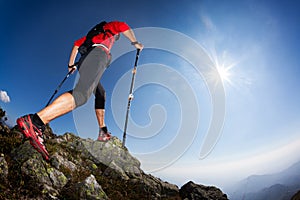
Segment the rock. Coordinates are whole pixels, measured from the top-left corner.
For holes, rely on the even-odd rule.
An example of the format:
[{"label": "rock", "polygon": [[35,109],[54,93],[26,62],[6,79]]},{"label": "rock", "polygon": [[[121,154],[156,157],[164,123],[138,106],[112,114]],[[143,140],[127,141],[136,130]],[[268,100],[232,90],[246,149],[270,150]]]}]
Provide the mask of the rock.
[{"label": "rock", "polygon": [[0,184],[5,183],[3,184],[7,183],[8,173],[8,166],[6,161],[4,157],[4,154],[1,154],[0,157]]},{"label": "rock", "polygon": [[108,198],[104,191],[103,191],[101,186],[99,185],[97,181],[93,175],[91,175],[85,179],[84,182],[76,184],[79,192],[79,199],[86,200],[107,200]]},{"label": "rock", "polygon": [[219,189],[215,187],[211,186],[205,186],[196,184],[191,181],[182,186],[179,192],[182,199],[187,200],[228,200],[227,195],[222,193],[223,192]]},{"label": "rock", "polygon": [[143,180],[145,187],[153,191],[153,193],[156,192],[155,195],[152,195],[151,198],[158,198],[158,199],[170,197],[177,197],[177,196],[179,192],[178,186],[165,182],[161,181],[160,179],[155,177],[151,175],[145,175]]},{"label": "rock", "polygon": [[61,172],[57,170],[54,168],[49,168],[48,167],[47,172],[52,183],[52,186],[55,188],[59,189],[63,188],[66,184],[68,180],[67,179],[65,175]]},{"label": "rock", "polygon": [[45,185],[52,186],[52,183],[46,169],[41,161],[34,158],[30,159],[29,159],[22,164],[21,167],[21,173],[24,178],[25,178],[29,188],[35,189],[36,188],[35,186]]},{"label": "rock", "polygon": [[291,199],[292,200],[300,200],[300,189],[296,194],[295,193]]},{"label": "rock", "polygon": [[52,156],[51,157],[51,162],[52,166],[54,166],[57,170],[64,169],[62,168],[67,169],[68,169],[73,172],[77,169],[77,165],[72,162],[66,159],[62,156],[57,153],[56,153]]}]

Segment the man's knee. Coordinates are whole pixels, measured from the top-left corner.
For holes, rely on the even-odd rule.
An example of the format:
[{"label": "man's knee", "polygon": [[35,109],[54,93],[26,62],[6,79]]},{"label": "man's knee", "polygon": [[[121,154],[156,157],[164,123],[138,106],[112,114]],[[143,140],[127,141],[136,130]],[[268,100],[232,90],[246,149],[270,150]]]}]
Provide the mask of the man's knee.
[{"label": "man's knee", "polygon": [[71,93],[74,98],[75,103],[76,107],[76,108],[85,104],[88,100],[90,96],[91,95],[86,92],[81,92],[74,90],[76,91],[72,90],[74,91],[69,91],[69,93]]},{"label": "man's knee", "polygon": [[104,99],[98,100],[100,99],[95,99],[95,109],[105,109],[105,100]]}]

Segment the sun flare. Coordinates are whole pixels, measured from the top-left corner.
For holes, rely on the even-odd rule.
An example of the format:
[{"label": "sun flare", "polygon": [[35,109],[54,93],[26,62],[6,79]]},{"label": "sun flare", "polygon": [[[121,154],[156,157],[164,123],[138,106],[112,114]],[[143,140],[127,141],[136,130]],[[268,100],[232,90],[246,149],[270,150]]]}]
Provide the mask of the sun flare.
[{"label": "sun flare", "polygon": [[221,79],[222,79],[223,82],[229,82],[229,83],[231,82],[230,77],[231,79],[230,69],[228,66],[227,68],[223,66],[218,66],[218,67],[217,69]]}]

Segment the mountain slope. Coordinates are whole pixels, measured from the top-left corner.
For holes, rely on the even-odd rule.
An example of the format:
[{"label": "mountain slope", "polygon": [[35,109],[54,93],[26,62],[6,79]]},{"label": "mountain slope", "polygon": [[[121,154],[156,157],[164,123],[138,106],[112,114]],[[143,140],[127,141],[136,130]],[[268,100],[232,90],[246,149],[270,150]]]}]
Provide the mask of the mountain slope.
[{"label": "mountain slope", "polygon": [[140,162],[129,153],[126,149],[122,148],[121,142],[118,138],[114,137],[108,142],[100,142],[89,139],[83,139],[70,133],[58,136],[53,133],[50,127],[47,127],[45,134],[45,144],[51,156],[49,162],[44,161],[39,153],[34,150],[28,141],[23,141],[23,136],[16,127],[9,129],[7,126],[0,124],[0,199],[73,199],[119,199],[117,200],[127,199],[203,199],[227,200],[227,196],[220,189],[196,184],[192,182],[187,183],[180,189],[176,185],[165,182],[149,174],[144,173],[140,166]]},{"label": "mountain slope", "polygon": [[283,200],[290,199],[300,188],[300,162],[297,162],[290,167],[283,171],[278,173],[266,175],[255,175],[251,176],[246,179],[241,181],[235,189],[235,192],[231,193],[230,196],[232,200],[241,200],[239,199],[248,200],[262,200],[266,199],[279,200]]}]

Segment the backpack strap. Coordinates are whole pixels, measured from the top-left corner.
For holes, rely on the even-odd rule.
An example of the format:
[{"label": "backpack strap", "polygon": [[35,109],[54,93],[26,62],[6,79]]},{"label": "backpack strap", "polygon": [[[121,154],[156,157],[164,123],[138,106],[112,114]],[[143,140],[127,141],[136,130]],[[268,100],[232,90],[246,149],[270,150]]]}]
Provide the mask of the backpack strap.
[{"label": "backpack strap", "polygon": [[[93,38],[94,37],[99,34],[102,33],[106,34],[106,32],[108,32],[113,35],[115,35],[109,30],[104,31],[104,26],[107,22],[105,21],[103,21],[93,27],[87,34],[86,37],[86,39],[83,44],[79,47],[78,51],[79,51],[81,55],[83,55],[89,52],[92,48],[93,44],[94,44],[92,40]],[[104,36],[105,38],[105,35]]]}]

